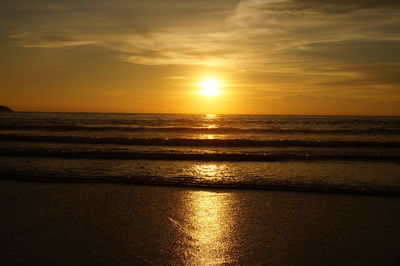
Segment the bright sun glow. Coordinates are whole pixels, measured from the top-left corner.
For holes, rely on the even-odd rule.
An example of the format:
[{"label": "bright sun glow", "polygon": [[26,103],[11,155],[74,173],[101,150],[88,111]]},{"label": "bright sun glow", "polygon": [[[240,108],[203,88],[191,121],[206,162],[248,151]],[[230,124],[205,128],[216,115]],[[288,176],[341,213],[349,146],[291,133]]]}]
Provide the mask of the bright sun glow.
[{"label": "bright sun glow", "polygon": [[200,84],[199,82],[199,86],[203,89],[199,92],[203,95],[208,96],[216,96],[220,94],[222,92],[218,89],[222,87],[222,84],[217,79],[213,78],[205,78]]}]

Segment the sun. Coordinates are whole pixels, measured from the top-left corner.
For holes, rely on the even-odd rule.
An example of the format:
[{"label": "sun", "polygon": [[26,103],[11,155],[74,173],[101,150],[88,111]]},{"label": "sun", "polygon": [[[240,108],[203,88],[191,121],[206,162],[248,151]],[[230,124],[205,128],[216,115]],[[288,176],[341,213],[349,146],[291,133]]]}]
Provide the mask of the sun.
[{"label": "sun", "polygon": [[218,95],[221,94],[221,91],[219,90],[222,86],[218,79],[212,78],[205,78],[198,84],[202,89],[200,92],[201,95],[213,97]]}]

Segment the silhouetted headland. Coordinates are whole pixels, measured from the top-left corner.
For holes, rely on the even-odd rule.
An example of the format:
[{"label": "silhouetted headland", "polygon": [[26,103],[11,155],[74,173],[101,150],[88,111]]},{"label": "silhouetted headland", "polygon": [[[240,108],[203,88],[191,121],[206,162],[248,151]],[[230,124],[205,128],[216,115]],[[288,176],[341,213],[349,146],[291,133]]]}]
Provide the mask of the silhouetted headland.
[{"label": "silhouetted headland", "polygon": [[0,112],[12,112],[14,111],[9,108],[9,107],[1,105],[0,106]]}]

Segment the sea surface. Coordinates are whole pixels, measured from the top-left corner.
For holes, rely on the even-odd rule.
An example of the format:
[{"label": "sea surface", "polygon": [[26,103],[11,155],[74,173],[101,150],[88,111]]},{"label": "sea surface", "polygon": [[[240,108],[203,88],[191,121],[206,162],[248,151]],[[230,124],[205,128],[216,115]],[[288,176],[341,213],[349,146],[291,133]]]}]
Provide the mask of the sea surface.
[{"label": "sea surface", "polygon": [[140,184],[175,185],[256,189],[279,189],[326,192],[368,193],[390,195],[400,195],[400,117],[332,116],[227,115],[136,114],[70,113],[42,113],[17,112],[13,113],[0,113],[0,178],[7,179],[73,182],[107,182]]}]

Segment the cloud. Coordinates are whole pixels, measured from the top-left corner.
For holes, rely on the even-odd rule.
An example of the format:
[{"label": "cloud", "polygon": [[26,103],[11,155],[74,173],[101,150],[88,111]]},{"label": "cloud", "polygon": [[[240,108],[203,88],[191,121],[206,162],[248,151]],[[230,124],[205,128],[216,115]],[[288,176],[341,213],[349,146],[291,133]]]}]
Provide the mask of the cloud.
[{"label": "cloud", "polygon": [[176,80],[182,80],[187,78],[184,76],[168,76],[164,78],[167,78],[165,79]]},{"label": "cloud", "polygon": [[99,43],[99,41],[92,40],[81,38],[77,38],[76,36],[72,37],[67,34],[59,33],[37,33],[23,32],[23,33],[9,36],[13,39],[16,39],[19,46],[24,47],[33,47],[50,48],[61,47],[76,46],[80,46]]},{"label": "cloud", "polygon": [[[277,91],[281,89],[306,92],[312,90],[318,93],[330,93],[333,87],[337,93],[352,95],[358,90],[368,90],[372,96],[392,95],[400,86],[400,82],[394,73],[393,66],[397,67],[400,61],[398,50],[400,42],[400,2],[392,0],[381,1],[365,0],[231,0],[213,1],[209,0],[133,1],[80,0],[60,1],[18,1],[4,0],[0,5],[1,9],[8,14],[1,19],[4,29],[16,44],[23,47],[58,47],[92,45],[117,52],[119,60],[141,65],[215,66],[258,75],[258,84],[273,84]],[[20,23],[10,23],[16,19]]]},{"label": "cloud", "polygon": [[179,30],[172,30],[159,32],[152,34],[132,34],[126,37],[125,42],[109,47],[112,49],[116,49],[125,53],[127,56],[126,60],[137,64],[160,65],[210,65],[219,66],[227,64],[230,62],[235,51],[231,49],[229,43],[232,38],[231,33],[219,32],[215,33],[199,32],[195,34],[189,32],[184,29]]},{"label": "cloud", "polygon": [[400,5],[398,1],[390,0],[383,1],[367,0],[245,0],[240,3],[241,8],[253,11],[260,12],[287,14],[302,13],[308,13],[312,12],[316,13],[333,14],[343,14],[353,12],[359,10],[374,9],[376,10],[390,8],[398,8]]},{"label": "cloud", "polygon": [[[373,88],[375,92],[377,87],[399,87],[400,81],[384,75],[379,79],[366,78],[391,68],[392,64],[400,62],[400,57],[396,51],[400,40],[400,35],[398,29],[400,25],[400,5],[394,1],[377,2],[373,1],[335,1],[277,0],[247,0],[240,3],[237,7],[236,11],[230,18],[230,22],[237,25],[236,31],[241,32],[243,47],[250,47],[250,52],[246,58],[251,58],[249,65],[254,69],[265,73],[267,78],[271,72],[285,73],[288,78],[293,76],[306,79],[302,84],[315,90],[325,91],[328,83],[336,85],[336,91],[342,90],[349,93],[351,84],[359,83],[358,87]],[[382,69],[364,67],[378,64]],[[360,79],[368,80],[368,84],[361,85]],[[348,87],[339,81],[348,81]]]}]

